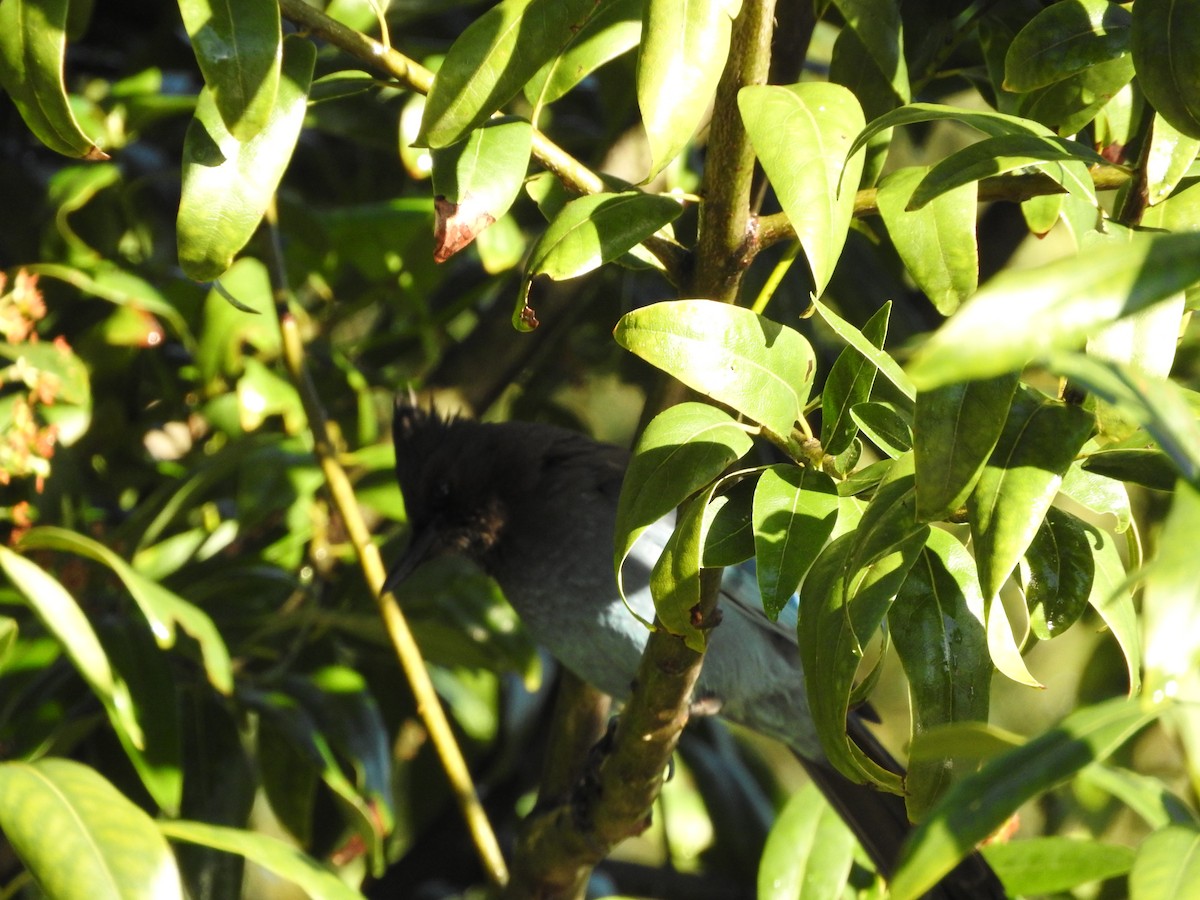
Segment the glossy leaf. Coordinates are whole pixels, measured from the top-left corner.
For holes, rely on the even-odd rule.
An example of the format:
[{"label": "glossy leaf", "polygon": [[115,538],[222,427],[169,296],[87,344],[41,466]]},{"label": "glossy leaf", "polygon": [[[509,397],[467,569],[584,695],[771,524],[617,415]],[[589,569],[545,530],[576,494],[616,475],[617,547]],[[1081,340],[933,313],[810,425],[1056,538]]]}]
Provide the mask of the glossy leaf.
[{"label": "glossy leaf", "polygon": [[[1132,514],[1128,490],[1121,481],[1088,471],[1083,464],[1086,458],[1071,465],[1060,486],[1060,493],[1096,514],[1114,516],[1115,532],[1122,533],[1130,526]],[[1084,447],[1085,454],[1091,445]]]},{"label": "glossy leaf", "polygon": [[757,484],[754,469],[747,473],[736,473],[722,480],[719,489],[705,509],[703,565],[707,568],[734,567],[754,557],[755,551],[752,513],[754,494]]},{"label": "glossy leaf", "polygon": [[604,193],[589,195],[569,202],[561,208],[531,249],[519,295],[518,314],[514,316],[514,325],[521,329],[519,313],[528,295],[529,284],[535,276],[544,274],[555,280],[564,280],[580,276],[616,259],[678,217],[683,209],[676,200],[632,190],[619,193]]},{"label": "glossy leaf", "polygon": [[980,381],[968,381],[919,392],[916,398],[913,426],[918,518],[924,522],[947,518],[964,504],[994,448],[1002,430],[1019,380],[1016,372]]},{"label": "glossy leaf", "polygon": [[1129,57],[1123,56],[1093,66],[1052,84],[1037,89],[1023,96],[1017,108],[1020,114],[1047,124],[1063,135],[1073,135],[1093,121],[1101,111],[1110,111],[1113,100],[1124,92],[1135,74],[1133,64]]},{"label": "glossy leaf", "polygon": [[239,0],[235,3],[206,0],[179,0],[180,12],[203,76],[227,132],[240,142],[248,142],[267,126],[275,107],[281,79],[282,40],[279,5],[273,0]]},{"label": "glossy leaf", "polygon": [[926,533],[918,531],[864,565],[856,565],[853,557],[858,536],[852,532],[836,539],[822,551],[806,579],[801,592],[798,637],[809,702],[821,743],[831,763],[851,780],[872,782],[887,790],[902,794],[902,779],[871,760],[847,735],[845,725],[855,675],[864,653],[862,644],[880,625],[926,540]]},{"label": "glossy leaf", "polygon": [[1143,646],[1142,621],[1135,606],[1130,582],[1121,553],[1111,535],[1102,529],[1088,527],[1089,544],[1094,560],[1094,575],[1088,601],[1100,616],[1122,651],[1126,663],[1130,696],[1138,696],[1141,691],[1143,663]]},{"label": "glossy leaf", "polygon": [[1200,137],[1190,137],[1183,134],[1163,118],[1161,114],[1156,113],[1154,119],[1150,137],[1150,147],[1146,155],[1145,169],[1147,202],[1152,206],[1167,198],[1179,183],[1200,150]]},{"label": "glossy leaf", "polygon": [[1046,836],[989,844],[983,850],[984,856],[1012,896],[1040,896],[1066,892],[1076,887],[1125,875],[1134,863],[1135,853],[1132,848],[1120,845],[1060,836]]},{"label": "glossy leaf", "polygon": [[853,94],[841,85],[809,82],[788,86],[762,85],[745,87],[738,94],[738,104],[749,138],[804,251],[814,282],[814,294],[820,297],[828,283],[846,240],[863,163],[862,156],[850,151],[854,136],[864,128],[863,114]]},{"label": "glossy leaf", "polygon": [[888,404],[878,402],[858,403],[851,410],[851,416],[866,437],[888,456],[895,459],[912,448],[913,437],[911,421]]},{"label": "glossy leaf", "polygon": [[168,900],[185,897],[173,853],[149,816],[94,770],[71,760],[48,758],[31,763],[12,761],[0,764],[0,830],[47,897],[87,897],[99,900]]},{"label": "glossy leaf", "polygon": [[22,538],[21,549],[52,549],[75,554],[90,559],[107,567],[121,580],[142,612],[159,647],[165,649],[175,646],[177,626],[182,629],[199,644],[209,682],[221,693],[230,694],[233,689],[232,665],[225,643],[210,616],[165,587],[142,576],[127,562],[117,554],[97,541],[75,532],[52,526],[41,526],[28,531]]},{"label": "glossy leaf", "polygon": [[[984,600],[975,574],[973,559],[960,542],[946,531],[934,528],[907,577],[888,616],[889,630],[908,681],[913,713],[912,740],[933,728],[962,721],[987,721],[992,670],[984,625]],[[910,819],[919,822],[955,778],[972,769],[972,761],[946,756],[910,761],[906,781],[906,801]]]},{"label": "glossy leaf", "polygon": [[789,464],[778,464],[765,469],[758,481],[753,504],[753,527],[758,584],[764,610],[774,620],[790,599],[832,532],[838,513],[838,496],[833,481],[822,472]]},{"label": "glossy leaf", "polygon": [[1192,485],[1181,481],[1176,489],[1170,511],[1159,537],[1157,555],[1145,570],[1143,605],[1148,690],[1191,698],[1196,696],[1200,670],[1200,584],[1196,579],[1195,558],[1195,529],[1200,526],[1200,492]]},{"label": "glossy leaf", "polygon": [[693,613],[702,600],[701,560],[704,537],[704,511],[715,488],[714,483],[685,505],[677,521],[676,526],[651,572],[650,587],[658,619],[667,630],[682,637],[687,646],[698,652],[704,652],[709,632],[696,627],[693,621]]},{"label": "glossy leaf", "polygon": [[987,599],[995,597],[1032,540],[1061,483],[1064,474],[1090,434],[1093,419],[1081,409],[1050,401],[1032,389],[1022,389],[1016,396],[994,450],[981,473],[967,506],[982,591]]},{"label": "glossy leaf", "polygon": [[781,437],[789,437],[807,402],[816,365],[812,348],[800,333],[746,309],[708,300],[679,300],[653,304],[622,316],[614,332],[617,343],[701,393],[731,407]]},{"label": "glossy leaf", "polygon": [[478,234],[504,215],[520,193],[528,167],[532,143],[532,125],[521,119],[499,119],[475,129],[466,139],[448,147],[432,151],[433,186],[437,199],[435,203],[435,259],[441,263],[471,242]]},{"label": "glossy leaf", "polygon": [[860,331],[820,301],[814,301],[813,306],[822,319],[833,329],[835,333],[857,351],[905,396],[911,400],[915,398],[916,391],[911,380],[894,360],[892,356],[877,346]]},{"label": "glossy leaf", "polygon": [[527,81],[549,61],[554,59],[602,5],[592,0],[504,0],[477,18],[461,33],[448,52],[438,71],[426,100],[417,144],[434,148],[446,147],[459,141],[512,99]]},{"label": "glossy leaf", "polygon": [[1027,621],[1024,616],[1014,623],[1010,618],[1009,611],[999,598],[992,598],[986,605],[986,628],[989,653],[998,672],[1020,685],[1042,690],[1046,687],[1029,669],[1022,652],[1022,647],[1028,639]]},{"label": "glossy leaf", "polygon": [[[1134,235],[1128,243],[1098,244],[1072,258],[1031,269],[1008,272],[991,280],[916,353],[907,371],[923,390],[956,381],[990,377],[1019,369],[1029,361],[1056,350],[1079,347],[1088,336],[1109,323],[1168,298],[1200,278],[1200,234]],[[979,346],[988,346],[988,353],[977,352]]]},{"label": "glossy leaf", "polygon": [[134,746],[142,746],[143,739],[128,688],[114,670],[91,624],[77,603],[58,581],[34,563],[5,547],[0,547],[0,565],[9,581],[21,592],[48,632],[53,635],[70,659],[74,667],[103,705],[116,726],[125,730]]},{"label": "glossy leaf", "polygon": [[780,813],[767,838],[759,868],[757,897],[761,900],[795,900],[799,898],[831,898],[843,896],[854,859],[855,837],[814,784],[809,783],[793,794]]},{"label": "glossy leaf", "polygon": [[177,224],[177,239],[180,262],[186,274],[197,281],[213,280],[225,272],[256,230],[290,160],[305,114],[308,88],[316,56],[314,44],[302,38],[291,36],[285,41],[282,75],[276,101],[265,126],[246,142],[240,141],[226,129],[211,89],[201,90],[195,116],[185,136],[182,191]]},{"label": "glossy leaf", "polygon": [[623,485],[616,518],[616,549],[614,567],[621,586],[621,567],[634,543],[645,528],[667,515],[691,495],[712,481],[735,460],[749,451],[753,441],[726,412],[705,404],[689,402],[676,405],[659,414],[645,429],[632,458]]},{"label": "glossy leaf", "polygon": [[[849,412],[856,405],[869,400],[877,371],[876,366],[851,345],[841,351],[830,370],[821,394],[822,412],[821,441],[824,452],[834,457],[849,448],[857,432],[857,426]],[[876,348],[882,348],[886,337],[891,301],[886,301],[869,319],[860,333],[864,341]]]},{"label": "glossy leaf", "polygon": [[1150,835],[1139,849],[1130,874],[1129,893],[1131,900],[1154,900],[1165,897],[1185,897],[1195,890],[1195,885],[1200,882],[1200,829],[1193,827],[1173,826]]},{"label": "glossy leaf", "polygon": [[1103,159],[1083,145],[1062,138],[1018,133],[985,138],[945,157],[930,169],[914,189],[907,208],[916,211],[943,194],[982,179],[1026,168],[1035,168],[1059,184],[1069,193],[1093,205],[1098,205],[1094,184],[1088,170],[1088,163],[1102,163]]},{"label": "glossy leaf", "polygon": [[974,128],[990,136],[1013,135],[1036,135],[1049,136],[1053,134],[1051,130],[1038,122],[1017,116],[991,111],[983,111],[930,103],[912,103],[887,113],[871,121],[855,139],[850,149],[851,154],[857,151],[876,135],[891,128],[931,121],[954,121]]},{"label": "glossy leaf", "polygon": [[1039,639],[1048,640],[1058,636],[1075,623],[1087,607],[1095,573],[1095,564],[1088,538],[1088,531],[1080,521],[1068,513],[1051,507],[1025,554],[1021,568],[1025,596],[1030,615],[1030,628]]},{"label": "glossy leaf", "polygon": [[637,98],[650,148],[651,162],[647,180],[654,177],[684,149],[707,112],[727,57],[733,20],[740,6],[740,0],[646,0],[642,39],[637,68]]},{"label": "glossy leaf", "polygon": [[897,900],[916,900],[979,843],[1003,824],[1022,804],[1059,784],[1090,763],[1103,760],[1156,717],[1160,709],[1144,710],[1139,701],[1118,699],[1076,709],[1054,728],[1016,749],[990,760],[981,771],[958,782],[915,830],[902,855],[900,865],[891,883],[891,896]]},{"label": "glossy leaf", "polygon": [[12,100],[26,125],[43,144],[58,153],[72,157],[100,160],[109,158],[82,130],[72,110],[64,82],[64,67],[70,0],[5,0],[0,6],[0,85]]},{"label": "glossy leaf", "polygon": [[1178,476],[1178,469],[1167,454],[1152,446],[1147,435],[1147,446],[1143,448],[1131,448],[1101,449],[1088,454],[1081,462],[1082,468],[1087,472],[1161,491],[1167,491],[1172,489]]},{"label": "glossy leaf", "polygon": [[[897,0],[833,0],[846,25],[838,37],[831,65],[831,80],[851,87],[866,109],[871,110],[876,105],[863,98],[868,92],[881,94],[877,101],[884,111],[906,103],[912,98],[903,44],[903,25]],[[839,62],[839,53],[848,43],[850,37],[861,49],[861,53],[854,53],[856,63],[860,60],[871,68],[871,73],[855,72],[855,83],[836,78]],[[873,89],[866,86],[876,81],[879,85]]]},{"label": "glossy leaf", "polygon": [[1129,421],[1140,424],[1157,442],[1185,477],[1192,479],[1200,478],[1200,425],[1179,388],[1172,382],[1139,373],[1130,367],[1079,354],[1055,353],[1046,362],[1051,371],[1065,376],[1114,408]]},{"label": "glossy leaf", "polygon": [[1140,86],[1150,104],[1178,131],[1192,138],[1200,138],[1200,77],[1195,64],[1200,52],[1200,7],[1192,0],[1141,0],[1133,6],[1131,44]]},{"label": "glossy leaf", "polygon": [[338,875],[289,843],[267,834],[192,821],[159,821],[158,826],[163,835],[173,841],[190,843],[241,855],[282,879],[298,886],[311,896],[333,900],[355,900],[362,895],[342,881]]},{"label": "glossy leaf", "polygon": [[976,290],[978,277],[978,255],[975,232],[977,201],[977,188],[974,182],[944,193],[919,209],[909,211],[908,206],[914,191],[929,169],[922,167],[908,167],[892,172],[881,181],[877,193],[877,204],[885,226],[900,257],[912,278],[941,314],[948,317]]},{"label": "glossy leaf", "polygon": [[644,0],[609,0],[574,34],[561,52],[543,66],[524,87],[525,98],[532,104],[549,104],[562,97],[598,68],[638,45],[641,37]]},{"label": "glossy leaf", "polygon": [[1015,37],[1008,50],[1005,65],[1004,89],[1016,92],[1030,91],[1056,82],[1104,62],[1128,55],[1130,51],[1131,16],[1128,10],[1104,0],[1073,0],[1073,2],[1052,5],[1033,16]]}]

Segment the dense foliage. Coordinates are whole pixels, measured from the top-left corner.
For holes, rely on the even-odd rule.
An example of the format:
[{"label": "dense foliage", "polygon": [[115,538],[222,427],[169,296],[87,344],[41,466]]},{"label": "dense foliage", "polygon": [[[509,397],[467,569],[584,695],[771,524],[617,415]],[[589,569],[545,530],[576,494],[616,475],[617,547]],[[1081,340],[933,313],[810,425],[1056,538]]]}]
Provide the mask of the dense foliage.
[{"label": "dense foliage", "polygon": [[[1160,897],[1199,879],[1200,601],[1192,544],[1200,528],[1200,371],[1190,313],[1200,296],[1200,1],[600,0],[152,2],[0,0],[0,331],[0,516],[0,897],[287,896],[439,896],[507,878],[502,859],[541,772],[553,674],[488,578],[449,559],[418,572],[398,598],[376,596],[406,533],[387,432],[393,394],[412,389],[475,414],[562,422],[638,448],[623,496],[614,567],[644,526],[678,506],[680,527],[653,581],[662,629],[650,649],[700,664],[713,595],[704,573],[754,557],[766,609],[775,615],[802,583],[797,633],[823,748],[846,776],[903,794],[918,828],[890,895],[917,897],[979,841],[1010,893]],[[606,866],[598,887],[679,895],[835,896],[884,890],[840,824],[779,748],[706,721],[686,734],[653,829],[616,850],[638,865]],[[869,697],[910,771],[904,780],[872,764],[845,733],[846,712]],[[536,884],[542,867],[595,863],[526,830],[515,867]],[[634,694],[630,715],[662,699]]]}]

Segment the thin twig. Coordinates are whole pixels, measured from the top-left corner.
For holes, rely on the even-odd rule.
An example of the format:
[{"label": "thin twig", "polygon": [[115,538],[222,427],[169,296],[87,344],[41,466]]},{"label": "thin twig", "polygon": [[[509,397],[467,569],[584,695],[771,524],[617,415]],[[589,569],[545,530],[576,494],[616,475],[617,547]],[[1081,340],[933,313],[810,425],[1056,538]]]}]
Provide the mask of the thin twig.
[{"label": "thin twig", "polygon": [[271,239],[271,273],[274,295],[274,307],[281,333],[284,364],[301,400],[314,443],[314,450],[333,503],[342,518],[366,582],[377,603],[386,630],[413,693],[417,709],[445,771],[490,882],[502,888],[508,881],[507,867],[492,828],[476,792],[472,778],[424,664],[423,657],[403,613],[391,593],[381,593],[386,573],[379,551],[360,512],[352,484],[340,463],[325,413],[305,364],[305,350],[296,319],[289,309],[290,294],[282,263],[273,204],[266,217]]}]

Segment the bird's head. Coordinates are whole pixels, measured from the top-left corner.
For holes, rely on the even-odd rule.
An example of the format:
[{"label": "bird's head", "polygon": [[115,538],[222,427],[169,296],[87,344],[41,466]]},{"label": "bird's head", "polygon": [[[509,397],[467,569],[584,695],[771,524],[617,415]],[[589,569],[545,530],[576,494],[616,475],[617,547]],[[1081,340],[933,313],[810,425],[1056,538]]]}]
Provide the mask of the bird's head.
[{"label": "bird's head", "polygon": [[445,554],[463,555],[487,569],[488,555],[500,539],[508,519],[508,505],[502,496],[506,483],[503,472],[508,455],[501,436],[491,426],[463,419],[444,419],[436,414],[406,402],[397,402],[393,427],[397,475],[411,529],[410,546],[389,577],[388,585],[392,587],[424,561]]}]

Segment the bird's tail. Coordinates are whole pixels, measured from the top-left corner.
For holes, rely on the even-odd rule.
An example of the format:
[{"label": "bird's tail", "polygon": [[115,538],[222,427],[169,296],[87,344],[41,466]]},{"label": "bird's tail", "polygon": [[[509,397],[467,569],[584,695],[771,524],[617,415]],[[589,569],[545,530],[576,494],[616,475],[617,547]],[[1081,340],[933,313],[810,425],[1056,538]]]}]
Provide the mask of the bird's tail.
[{"label": "bird's tail", "polygon": [[[852,830],[881,873],[888,879],[896,869],[903,844],[912,830],[903,797],[851,781],[828,764],[799,757],[810,777]],[[967,856],[930,891],[927,897],[937,900],[1005,900],[1007,895],[999,879],[977,849]],[[851,737],[874,762],[894,772],[902,773],[903,769],[857,717],[852,717],[848,724]]]}]

